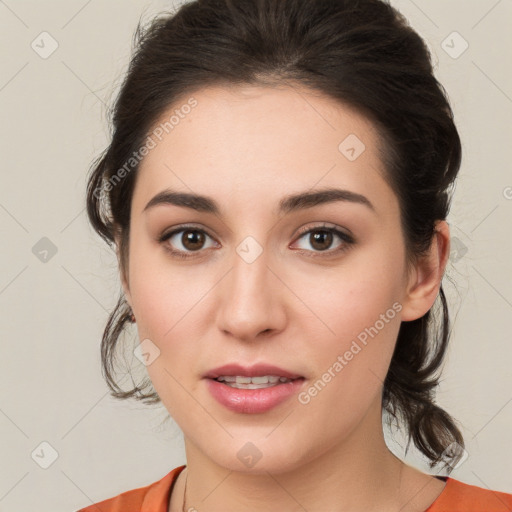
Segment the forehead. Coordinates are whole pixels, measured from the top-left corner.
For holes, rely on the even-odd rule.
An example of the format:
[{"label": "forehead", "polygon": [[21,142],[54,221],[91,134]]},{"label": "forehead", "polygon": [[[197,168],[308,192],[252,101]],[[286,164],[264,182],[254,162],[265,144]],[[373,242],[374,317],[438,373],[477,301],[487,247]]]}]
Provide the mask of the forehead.
[{"label": "forehead", "polygon": [[384,171],[380,156],[380,139],[376,129],[370,121],[351,107],[310,89],[285,86],[276,87],[239,86],[235,87],[209,87],[184,96],[165,111],[152,129],[151,136],[154,146],[141,162],[133,203],[134,209],[140,212],[154,195],[167,188],[217,197],[221,204],[226,201],[234,205],[239,200],[239,206],[263,202],[276,204],[285,193],[316,188],[339,187],[374,197],[383,201],[390,200],[389,194],[393,195],[383,178]]}]

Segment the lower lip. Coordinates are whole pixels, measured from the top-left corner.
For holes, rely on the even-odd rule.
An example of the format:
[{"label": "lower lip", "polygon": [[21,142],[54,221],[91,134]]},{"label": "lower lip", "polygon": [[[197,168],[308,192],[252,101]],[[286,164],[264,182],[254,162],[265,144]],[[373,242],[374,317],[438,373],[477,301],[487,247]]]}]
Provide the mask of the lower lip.
[{"label": "lower lip", "polygon": [[213,397],[221,404],[232,411],[240,413],[247,413],[252,414],[265,412],[277,406],[298,392],[304,382],[304,378],[296,379],[292,381],[265,388],[257,389],[244,389],[234,388],[213,379],[207,378],[207,384],[208,388]]}]

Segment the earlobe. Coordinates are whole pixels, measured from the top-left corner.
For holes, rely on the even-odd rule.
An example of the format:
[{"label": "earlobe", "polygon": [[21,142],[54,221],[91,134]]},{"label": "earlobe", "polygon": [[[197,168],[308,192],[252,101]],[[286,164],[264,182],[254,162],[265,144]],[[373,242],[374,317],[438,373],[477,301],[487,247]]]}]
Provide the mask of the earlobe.
[{"label": "earlobe", "polygon": [[411,321],[420,318],[427,313],[434,303],[439,291],[445,268],[448,261],[450,248],[450,235],[448,223],[445,220],[436,222],[435,231],[430,248],[427,254],[418,260],[411,275],[403,300],[402,321]]}]

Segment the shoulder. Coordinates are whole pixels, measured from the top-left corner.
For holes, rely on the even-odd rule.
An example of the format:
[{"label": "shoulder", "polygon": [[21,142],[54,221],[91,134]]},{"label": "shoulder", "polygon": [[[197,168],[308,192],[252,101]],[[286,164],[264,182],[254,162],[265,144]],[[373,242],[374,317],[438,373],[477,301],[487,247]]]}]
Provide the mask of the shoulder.
[{"label": "shoulder", "polygon": [[149,485],[126,491],[118,495],[78,510],[78,512],[167,512],[168,499],[173,485],[179,474],[185,468],[185,464],[172,470],[161,479]]},{"label": "shoulder", "polygon": [[508,512],[512,511],[512,494],[504,492],[487,489],[475,485],[467,484],[447,476],[446,485],[439,497],[426,512]]}]

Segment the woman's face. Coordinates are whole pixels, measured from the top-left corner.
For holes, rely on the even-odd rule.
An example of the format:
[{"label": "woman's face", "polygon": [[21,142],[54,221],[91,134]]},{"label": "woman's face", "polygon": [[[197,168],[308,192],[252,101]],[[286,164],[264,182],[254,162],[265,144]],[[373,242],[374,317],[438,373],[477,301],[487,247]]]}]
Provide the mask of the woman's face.
[{"label": "woman's face", "polygon": [[[408,281],[397,197],[384,179],[375,128],[363,116],[331,99],[306,89],[245,87],[232,89],[211,87],[186,98],[163,115],[160,122],[173,121],[155,130],[137,179],[131,210],[128,283],[122,282],[135,315],[140,339],[147,354],[147,371],[165,407],[184,432],[185,440],[224,468],[248,472],[245,455],[260,457],[253,471],[277,471],[293,468],[341,444],[359,427],[369,411],[380,411],[381,392],[405,308]],[[240,390],[204,377],[216,368],[233,362],[247,368],[257,364],[274,365],[302,378],[293,382],[262,390]],[[178,204],[160,201],[146,208],[151,199],[165,191],[209,198]],[[347,191],[310,199],[306,196],[329,189]],[[271,375],[280,371],[261,370],[258,375]],[[159,238],[176,230],[165,242]],[[220,374],[242,374],[224,369]],[[335,227],[341,234],[325,230]],[[304,194],[306,199],[289,199]]]}]

